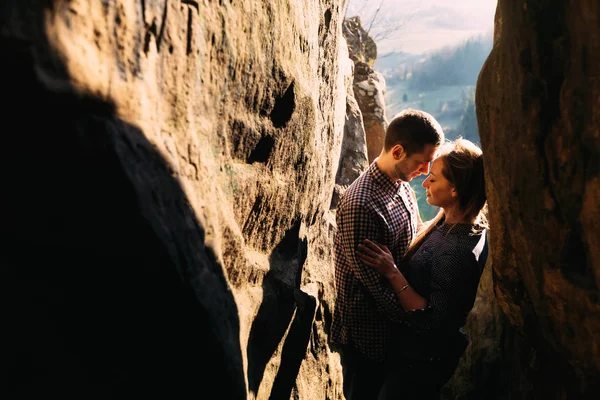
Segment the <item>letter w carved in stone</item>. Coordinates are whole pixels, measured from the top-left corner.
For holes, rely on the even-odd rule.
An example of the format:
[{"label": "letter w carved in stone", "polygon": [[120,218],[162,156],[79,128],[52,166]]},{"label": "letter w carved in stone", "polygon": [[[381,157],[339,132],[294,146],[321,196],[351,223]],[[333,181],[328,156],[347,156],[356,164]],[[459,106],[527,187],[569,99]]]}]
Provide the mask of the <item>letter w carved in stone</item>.
[{"label": "letter w carved in stone", "polygon": [[[144,28],[145,32],[144,39],[144,51],[147,55],[150,46],[151,38],[154,37],[157,51],[160,52],[161,46],[163,40],[166,22],[167,20],[168,0],[141,0],[141,8],[145,27]],[[157,21],[159,18],[158,11],[162,7],[162,15],[160,18],[160,26],[157,26]]]}]

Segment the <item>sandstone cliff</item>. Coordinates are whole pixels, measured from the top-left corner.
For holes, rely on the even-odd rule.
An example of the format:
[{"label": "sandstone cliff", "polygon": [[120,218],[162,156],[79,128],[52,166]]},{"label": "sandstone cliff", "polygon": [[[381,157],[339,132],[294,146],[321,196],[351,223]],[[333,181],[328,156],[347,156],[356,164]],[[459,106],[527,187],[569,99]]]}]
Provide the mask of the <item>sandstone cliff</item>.
[{"label": "sandstone cliff", "polygon": [[383,147],[385,134],[388,124],[384,97],[386,85],[383,75],[373,69],[377,54],[377,48],[375,42],[362,25],[360,18],[356,17],[344,19],[342,26],[344,38],[347,40],[350,59],[354,62],[353,83],[353,93],[361,112],[365,134],[367,150],[367,161],[369,165],[379,155]]},{"label": "sandstone cliff", "polygon": [[43,396],[94,398],[162,396],[166,398],[201,398],[216,389],[220,398],[341,398],[339,357],[326,344],[333,299],[331,259],[332,228],[329,210],[340,153],[350,68],[346,45],[341,36],[340,0],[310,2],[154,0],[89,2],[83,0],[42,2],[17,0],[2,2],[1,39],[5,137],[2,153],[2,278],[12,309],[5,322],[9,339],[3,343],[3,370],[9,371],[8,395],[24,398]]},{"label": "sandstone cliff", "polygon": [[[354,76],[342,30],[343,1],[155,0],[90,2],[82,0],[6,0],[0,7],[0,40],[4,133],[0,161],[0,215],[2,291],[6,298],[3,323],[2,398],[140,398],[204,398],[215,389],[225,399],[342,399],[339,357],[327,344],[333,299],[332,243],[336,228],[331,208],[336,184],[343,187],[364,165],[363,117],[352,98]],[[477,90],[477,111],[486,165],[491,223],[491,256],[468,327],[473,341],[445,395],[458,399],[594,399],[600,397],[600,307],[597,300],[600,281],[600,204],[598,99],[600,7],[594,0],[522,2],[498,1],[495,46],[481,74]]]}]

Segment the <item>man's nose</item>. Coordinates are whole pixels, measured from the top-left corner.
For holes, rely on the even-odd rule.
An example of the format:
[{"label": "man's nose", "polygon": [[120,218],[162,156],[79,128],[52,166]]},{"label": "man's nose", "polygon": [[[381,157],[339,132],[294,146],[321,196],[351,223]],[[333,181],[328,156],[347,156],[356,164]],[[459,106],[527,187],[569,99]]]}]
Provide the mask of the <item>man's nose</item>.
[{"label": "man's nose", "polygon": [[426,174],[425,175],[429,173],[429,169],[430,163],[428,162],[422,164],[420,169],[419,170],[422,174]]}]

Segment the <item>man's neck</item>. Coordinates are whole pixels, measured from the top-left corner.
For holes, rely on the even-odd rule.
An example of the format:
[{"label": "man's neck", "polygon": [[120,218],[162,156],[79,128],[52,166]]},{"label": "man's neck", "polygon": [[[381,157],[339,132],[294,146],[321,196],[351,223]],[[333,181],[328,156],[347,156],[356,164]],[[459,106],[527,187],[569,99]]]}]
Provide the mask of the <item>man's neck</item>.
[{"label": "man's neck", "polygon": [[394,182],[401,182],[400,178],[396,176],[393,166],[393,162],[391,162],[389,153],[382,152],[376,161],[377,166],[380,170],[383,173],[391,180]]}]

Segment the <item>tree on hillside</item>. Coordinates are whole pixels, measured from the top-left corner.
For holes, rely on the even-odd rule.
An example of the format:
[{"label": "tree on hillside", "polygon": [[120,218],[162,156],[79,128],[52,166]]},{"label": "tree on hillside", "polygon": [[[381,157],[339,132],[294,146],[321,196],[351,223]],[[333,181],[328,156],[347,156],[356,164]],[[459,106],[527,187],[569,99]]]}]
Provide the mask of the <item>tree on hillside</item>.
[{"label": "tree on hillside", "polygon": [[407,21],[392,17],[394,16],[390,9],[391,5],[384,0],[380,0],[377,2],[366,0],[349,0],[348,4],[346,8],[346,13],[345,17],[359,16],[361,20],[364,24],[364,28],[376,43],[388,38],[403,27]]}]

